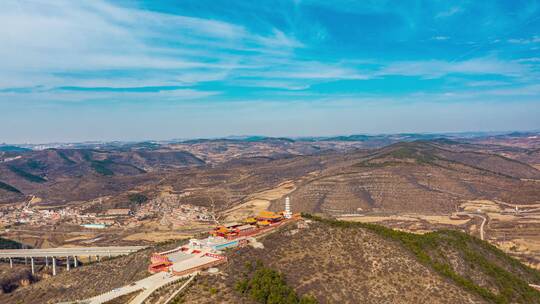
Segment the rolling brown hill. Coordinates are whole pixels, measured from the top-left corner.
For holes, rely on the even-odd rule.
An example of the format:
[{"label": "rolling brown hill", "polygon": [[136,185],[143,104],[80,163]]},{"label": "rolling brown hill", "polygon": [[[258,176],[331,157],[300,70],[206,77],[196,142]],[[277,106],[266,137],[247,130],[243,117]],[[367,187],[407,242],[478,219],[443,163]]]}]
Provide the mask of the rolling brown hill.
[{"label": "rolling brown hill", "polygon": [[308,228],[298,229],[293,225],[263,238],[264,249],[244,248],[230,254],[230,263],[226,265],[221,276],[203,275],[183,296],[179,303],[257,303],[248,296],[238,292],[238,282],[251,276],[257,262],[285,274],[287,283],[300,295],[312,295],[321,303],[540,303],[540,293],[527,285],[540,281],[540,273],[521,264],[485,242],[456,231],[441,231],[423,235],[417,235],[395,231],[375,225],[356,224],[327,220],[315,220]]},{"label": "rolling brown hill", "polygon": [[[419,235],[396,231],[381,226],[342,222],[317,218],[306,215],[312,222],[306,227],[292,223],[261,239],[265,249],[257,249],[249,247],[228,251],[229,263],[221,267],[221,275],[202,274],[179,299],[179,303],[258,303],[237,290],[238,282],[251,276],[258,263],[285,274],[286,283],[294,289],[298,295],[313,295],[319,303],[540,303],[540,293],[527,285],[540,283],[540,273],[525,266],[487,243],[457,231],[442,231]],[[122,257],[81,267],[15,290],[11,293],[0,295],[0,303],[48,303],[85,298],[129,283],[145,276],[149,254],[153,251],[171,247],[177,244],[170,243]]]},{"label": "rolling brown hill", "polygon": [[[529,165],[501,154],[489,153],[494,147],[446,140],[423,141],[400,143],[377,149],[358,150],[346,145],[332,148],[319,143],[290,141],[273,139],[253,142],[231,141],[209,141],[146,147],[133,146],[113,149],[52,149],[41,151],[9,152],[20,153],[21,158],[0,163],[0,202],[22,201],[25,195],[34,195],[43,199],[42,204],[59,205],[75,201],[87,201],[97,197],[110,196],[115,204],[123,200],[127,191],[144,191],[150,199],[158,194],[161,188],[168,187],[179,193],[188,190],[191,194],[184,203],[208,205],[210,195],[221,210],[242,202],[244,198],[255,192],[270,189],[283,182],[303,180],[292,195],[297,210],[330,213],[353,213],[359,211],[401,211],[450,212],[455,210],[460,201],[483,198],[527,204],[539,199],[539,190],[533,180],[540,178],[540,171]],[[518,154],[535,153],[523,148],[511,147],[507,149],[521,149]]]},{"label": "rolling brown hill", "polygon": [[329,159],[326,163],[328,167],[316,177],[303,183],[292,195],[295,210],[335,214],[365,212],[404,212],[449,213],[456,211],[457,206],[465,200],[482,199],[498,199],[515,204],[529,204],[537,201],[540,196],[540,189],[537,183],[527,179],[539,179],[540,171],[525,163],[488,153],[470,152],[456,152],[437,142],[414,142],[396,144],[368,153],[349,153],[346,158]]},{"label": "rolling brown hill", "polygon": [[34,195],[44,199],[48,203],[56,203],[92,199],[99,196],[121,193],[135,186],[150,181],[155,181],[159,179],[146,171],[158,171],[164,169],[176,169],[204,165],[204,161],[185,151],[137,150],[127,150],[61,149],[50,149],[41,151],[21,152],[18,159],[0,163],[0,180],[3,184],[0,188],[0,202],[7,202],[25,199],[23,195]]},{"label": "rolling brown hill", "polygon": [[[18,288],[9,293],[0,294],[0,303],[30,303],[34,304],[45,303],[55,303],[72,300],[71,301],[83,299],[111,290],[141,279],[149,275],[147,271],[148,263],[150,256],[153,252],[168,250],[176,247],[178,245],[171,243],[163,243],[137,252],[126,256],[122,256],[110,259],[97,263],[93,263],[81,266],[77,268],[73,268],[68,272],[63,270],[66,267],[58,267],[60,272],[57,276],[44,278],[31,285]],[[28,267],[23,265],[17,265],[19,272],[25,271],[28,272]],[[37,267],[39,270],[50,274],[50,269],[44,270],[42,265]],[[38,275],[42,275],[41,271]]]}]

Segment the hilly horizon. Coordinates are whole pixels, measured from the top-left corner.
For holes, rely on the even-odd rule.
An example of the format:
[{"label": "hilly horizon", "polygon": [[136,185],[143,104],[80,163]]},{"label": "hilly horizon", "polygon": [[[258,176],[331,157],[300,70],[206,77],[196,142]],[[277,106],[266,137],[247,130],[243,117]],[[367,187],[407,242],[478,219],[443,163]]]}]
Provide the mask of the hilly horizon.
[{"label": "hilly horizon", "polygon": [[[455,231],[442,231],[422,236],[390,230],[381,226],[349,223],[319,218],[306,214],[309,224],[301,228],[291,225],[261,239],[264,249],[245,248],[226,252],[232,262],[222,270],[225,275],[219,276],[208,274],[202,274],[189,290],[180,297],[180,303],[258,303],[248,289],[242,292],[240,282],[258,275],[259,271],[274,271],[283,275],[284,282],[298,294],[306,298],[312,297],[321,303],[356,303],[360,300],[367,303],[405,302],[410,303],[422,301],[442,303],[540,303],[540,292],[528,285],[540,283],[540,272],[523,265],[487,243]],[[64,272],[56,277],[18,289],[13,293],[0,296],[7,303],[17,303],[21,300],[34,303],[50,303],[51,299],[65,301],[71,301],[90,296],[99,291],[107,291],[109,286],[119,286],[145,274],[145,261],[152,251],[170,248],[172,244],[164,244],[128,256],[82,267],[71,272]],[[96,286],[91,277],[99,277],[110,285]],[[128,262],[131,266],[131,273],[127,278],[123,268]],[[450,256],[441,255],[441,249],[452,252]],[[72,282],[69,290],[62,289],[66,282]],[[110,280],[111,271],[118,276],[114,282]],[[350,255],[356,251],[355,258]]]},{"label": "hilly horizon", "polygon": [[138,0],[134,1],[0,0],[0,245],[0,304],[214,304],[433,303],[504,304],[540,302],[540,0],[449,1],[405,0],[369,1],[276,0],[270,1],[220,0]]},{"label": "hilly horizon", "polygon": [[[5,152],[3,157],[8,159],[0,167],[3,173],[3,191],[14,195],[42,185],[47,185],[48,179],[66,178],[99,180],[109,177],[136,177],[148,173],[179,168],[185,168],[222,163],[227,159],[261,157],[287,157],[297,155],[312,155],[337,151],[352,151],[359,148],[383,147],[397,140],[385,139],[382,143],[380,138],[359,140],[359,144],[345,140],[333,140],[330,145],[328,140],[303,142],[299,143],[281,139],[267,139],[243,142],[229,142],[220,140],[198,141],[165,145],[132,145],[106,149],[50,149],[33,152],[29,151]],[[404,159],[410,156],[411,160],[430,161],[435,158],[453,162],[487,172],[494,166],[502,167],[491,171],[504,176],[524,178],[537,178],[537,170],[516,160],[512,163],[508,157],[494,155],[489,157],[476,152],[456,154],[439,148],[439,156],[431,155],[433,153],[420,151],[418,155],[413,155],[415,151],[409,151],[405,148],[394,152],[399,158]],[[434,143],[466,145],[462,138],[460,142],[435,138]],[[362,160],[364,166],[386,166],[378,160]],[[533,151],[521,151],[521,155],[532,155]],[[384,153],[384,149],[374,154]],[[356,166],[363,166],[359,162]],[[247,152],[241,152],[243,148]]]},{"label": "hilly horizon", "polygon": [[28,151],[28,147],[32,147],[36,146],[40,147],[48,145],[56,145],[58,148],[67,146],[73,147],[91,147],[95,145],[101,145],[105,144],[114,147],[126,146],[127,147],[150,147],[157,144],[180,143],[189,143],[215,141],[223,140],[240,141],[255,141],[278,140],[303,141],[362,141],[387,138],[401,141],[426,140],[449,138],[468,139],[487,137],[522,136],[534,136],[539,134],[540,130],[532,129],[531,130],[509,131],[473,131],[451,132],[407,132],[385,133],[363,133],[341,134],[323,136],[319,135],[303,136],[278,136],[256,135],[235,135],[208,137],[175,138],[160,140],[147,139],[139,140],[88,140],[76,141],[24,143],[0,143],[0,151]]}]

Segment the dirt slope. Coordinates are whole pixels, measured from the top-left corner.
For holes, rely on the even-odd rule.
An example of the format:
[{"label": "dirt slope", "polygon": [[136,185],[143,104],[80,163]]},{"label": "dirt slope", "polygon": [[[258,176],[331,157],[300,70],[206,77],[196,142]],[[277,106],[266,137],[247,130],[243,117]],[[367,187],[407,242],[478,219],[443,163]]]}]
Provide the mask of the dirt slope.
[{"label": "dirt slope", "polygon": [[285,274],[289,285],[295,288],[299,295],[314,295],[321,303],[540,303],[540,294],[526,284],[540,281],[540,274],[515,261],[486,243],[457,232],[445,231],[423,236],[397,232],[374,225],[367,228],[363,225],[340,222],[314,222],[309,228],[301,229],[292,226],[270,235],[263,240],[265,249],[245,248],[232,253],[222,276],[202,275],[197,282],[183,297],[183,303],[253,303],[235,290],[235,284],[249,272],[247,264],[258,261]]},{"label": "dirt slope", "polygon": [[[182,303],[254,303],[235,289],[236,283],[254,270],[249,266],[259,262],[284,274],[288,285],[295,289],[298,295],[312,295],[321,303],[540,303],[540,292],[528,287],[529,283],[540,284],[540,273],[521,264],[487,243],[457,231],[443,231],[422,235],[417,235],[396,231],[375,225],[316,219],[306,227],[299,228],[295,222],[263,238],[264,249],[244,248],[228,251],[229,263],[221,267],[221,275],[202,274],[181,298]],[[131,255],[79,268],[19,289],[9,294],[0,295],[0,303],[51,303],[64,300],[82,299],[129,283],[147,275],[146,269],[149,255],[152,251],[165,249],[177,244],[169,244],[139,252]]]},{"label": "dirt slope", "polygon": [[348,158],[340,161],[330,159],[327,168],[318,176],[300,185],[292,195],[295,211],[306,211],[332,214],[372,212],[403,212],[450,213],[455,211],[461,201],[480,198],[491,199],[497,198],[509,202],[527,204],[535,202],[540,196],[540,189],[536,182],[522,179],[535,178],[540,175],[540,171],[526,164],[499,156],[483,153],[461,152],[450,151],[440,145],[427,142],[414,142],[397,144],[377,150],[368,155],[351,153]]},{"label": "dirt slope", "polygon": [[63,270],[57,276],[44,279],[34,284],[16,289],[13,293],[0,294],[0,303],[6,304],[13,303],[30,303],[34,304],[45,303],[55,303],[63,301],[69,301],[85,299],[96,295],[141,279],[149,275],[147,269],[150,256],[152,252],[166,250],[177,246],[177,243],[173,243],[150,248],[125,256],[114,258],[113,259],[76,268],[72,268],[69,272]]}]

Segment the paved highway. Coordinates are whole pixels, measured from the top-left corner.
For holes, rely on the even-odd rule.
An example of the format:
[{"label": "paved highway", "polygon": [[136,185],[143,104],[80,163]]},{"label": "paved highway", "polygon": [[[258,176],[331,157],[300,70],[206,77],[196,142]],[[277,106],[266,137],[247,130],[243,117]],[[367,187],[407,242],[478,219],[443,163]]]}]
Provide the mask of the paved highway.
[{"label": "paved highway", "polygon": [[111,247],[81,247],[77,248],[75,247],[55,248],[33,249],[16,249],[0,250],[0,258],[13,258],[36,257],[52,257],[75,256],[115,256],[129,254],[145,248],[145,246],[113,246]]},{"label": "paved highway", "polygon": [[159,288],[170,283],[196,275],[196,273],[194,273],[182,276],[174,276],[164,272],[160,272],[130,284],[110,291],[88,299],[68,303],[100,304],[105,303],[121,296],[129,294],[136,291],[143,291],[129,303],[141,304],[149,295]]},{"label": "paved highway", "polygon": [[[195,253],[180,253],[188,258],[186,259],[180,259],[175,262],[173,260],[172,270],[178,273],[194,270],[190,273],[183,275],[173,275],[172,273],[164,272],[158,272],[143,279],[94,297],[85,300],[79,301],[79,303],[100,304],[130,293],[141,290],[141,293],[136,296],[129,304],[141,304],[156,290],[163,286],[181,279],[190,277],[191,275],[195,275],[199,272],[192,269],[206,265],[214,261],[219,261],[218,258],[205,255],[209,252],[206,250],[201,250],[201,252]],[[173,250],[167,251],[168,256],[175,254],[174,251],[178,251],[181,247],[179,247]]]}]

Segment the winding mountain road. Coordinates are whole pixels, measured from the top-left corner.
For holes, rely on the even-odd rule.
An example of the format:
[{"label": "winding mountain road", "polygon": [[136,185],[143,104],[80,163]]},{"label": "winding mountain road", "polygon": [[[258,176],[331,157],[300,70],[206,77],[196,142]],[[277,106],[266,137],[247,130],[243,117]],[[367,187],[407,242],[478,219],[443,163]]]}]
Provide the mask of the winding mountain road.
[{"label": "winding mountain road", "polygon": [[482,219],[482,222],[480,226],[480,236],[481,240],[485,240],[485,238],[484,227],[487,221],[487,217],[484,216],[479,214],[472,214],[470,215],[478,217]]},{"label": "winding mountain road", "polygon": [[477,217],[482,219],[482,222],[480,226],[480,238],[481,240],[485,240],[485,234],[484,229],[485,225],[487,222],[487,217],[483,215],[478,213],[464,212],[459,212],[458,215],[465,215],[471,217]]}]

